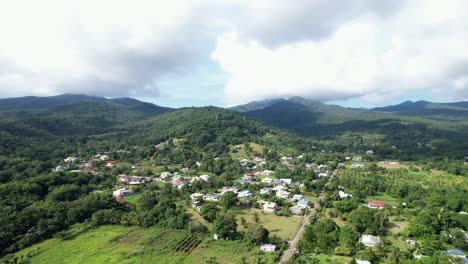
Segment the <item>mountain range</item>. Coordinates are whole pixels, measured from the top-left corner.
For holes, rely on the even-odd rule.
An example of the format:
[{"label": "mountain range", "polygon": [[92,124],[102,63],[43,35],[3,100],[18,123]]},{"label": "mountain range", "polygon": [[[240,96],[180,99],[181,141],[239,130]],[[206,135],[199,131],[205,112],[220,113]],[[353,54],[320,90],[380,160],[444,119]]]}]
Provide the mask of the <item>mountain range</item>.
[{"label": "mountain range", "polygon": [[[387,153],[389,157],[398,155],[400,159],[409,158],[425,154],[463,157],[467,155],[466,151],[468,139],[468,102],[444,103],[436,103],[424,101],[413,102],[409,101],[397,105],[365,109],[357,109],[328,104],[299,97],[258,101],[226,109],[211,107],[193,107],[176,109],[163,107],[129,98],[105,99],[107,98],[81,95],[66,94],[52,97],[27,97],[0,99],[0,131],[5,137],[18,136],[22,137],[64,135],[69,136],[93,135],[123,131],[136,131],[143,126],[153,127],[161,131],[167,131],[162,124],[192,133],[206,133],[188,127],[199,121],[195,128],[212,127],[210,118],[201,118],[197,115],[211,113],[206,109],[211,109],[216,112],[216,116],[223,116],[228,119],[233,117],[230,113],[235,113],[236,120],[243,116],[254,122],[262,123],[269,126],[287,130],[305,138],[319,140],[339,149],[361,151],[370,148]],[[160,137],[165,133],[157,133]]]}]

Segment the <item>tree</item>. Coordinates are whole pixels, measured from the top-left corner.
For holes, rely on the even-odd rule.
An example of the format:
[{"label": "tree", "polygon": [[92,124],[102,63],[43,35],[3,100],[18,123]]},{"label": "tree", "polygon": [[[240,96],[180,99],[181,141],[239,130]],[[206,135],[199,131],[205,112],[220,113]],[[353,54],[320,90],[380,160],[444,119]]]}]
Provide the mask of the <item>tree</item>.
[{"label": "tree", "polygon": [[268,239],[269,231],[262,226],[260,225],[251,225],[246,231],[244,237],[245,240],[251,243],[253,243],[259,245],[263,242],[266,242]]},{"label": "tree", "polygon": [[259,222],[260,221],[258,212],[254,212],[253,217],[254,222],[258,224]]},{"label": "tree", "polygon": [[213,222],[216,218],[217,214],[219,211],[219,209],[216,204],[211,203],[207,203],[202,206],[200,210],[200,215],[205,219],[210,222]]},{"label": "tree", "polygon": [[221,213],[223,214],[219,214],[214,222],[213,227],[213,233],[218,235],[218,237],[225,239],[236,239],[238,235],[237,230],[237,225],[236,220],[234,214],[230,213]]},{"label": "tree", "polygon": [[229,191],[225,193],[221,196],[220,203],[225,209],[228,209],[235,205],[236,204],[238,200],[237,198],[237,194],[233,192]]},{"label": "tree", "polygon": [[315,224],[307,226],[304,235],[304,246],[311,251],[320,253],[325,252],[331,252],[337,246],[339,239],[339,228],[337,224],[333,220],[329,219],[319,219]]}]

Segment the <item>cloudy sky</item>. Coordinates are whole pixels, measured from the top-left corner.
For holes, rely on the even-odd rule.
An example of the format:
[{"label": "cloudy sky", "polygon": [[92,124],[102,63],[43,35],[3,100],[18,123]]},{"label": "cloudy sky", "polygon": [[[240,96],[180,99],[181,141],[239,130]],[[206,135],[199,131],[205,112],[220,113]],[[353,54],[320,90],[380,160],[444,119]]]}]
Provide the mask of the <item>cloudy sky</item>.
[{"label": "cloudy sky", "polygon": [[129,96],[168,106],[208,105],[229,106],[269,98],[300,96],[351,106],[365,106],[384,105],[401,101],[423,99],[437,101],[468,100],[468,1],[464,0],[287,0],[173,0],[169,1],[61,0],[22,1],[0,0],[0,98],[30,95],[44,96],[65,93],[75,93],[115,97]]}]

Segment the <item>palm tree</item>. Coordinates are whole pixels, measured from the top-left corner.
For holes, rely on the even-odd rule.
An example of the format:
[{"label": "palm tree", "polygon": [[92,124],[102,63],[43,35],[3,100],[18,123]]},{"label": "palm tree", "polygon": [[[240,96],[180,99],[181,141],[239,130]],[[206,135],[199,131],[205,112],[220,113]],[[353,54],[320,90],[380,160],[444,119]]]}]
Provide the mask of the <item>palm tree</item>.
[{"label": "palm tree", "polygon": [[390,248],[389,259],[391,260],[391,264],[392,263],[398,264],[401,263],[404,257],[401,251],[400,252],[400,248],[394,246]]}]

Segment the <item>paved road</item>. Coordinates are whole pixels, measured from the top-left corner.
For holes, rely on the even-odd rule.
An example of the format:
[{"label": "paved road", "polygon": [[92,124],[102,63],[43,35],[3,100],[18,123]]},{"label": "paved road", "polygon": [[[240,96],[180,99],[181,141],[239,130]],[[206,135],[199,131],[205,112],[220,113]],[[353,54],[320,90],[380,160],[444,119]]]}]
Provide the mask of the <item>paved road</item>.
[{"label": "paved road", "polygon": [[[292,255],[296,252],[296,248],[298,243],[304,234],[306,225],[310,224],[309,218],[310,219],[316,212],[316,207],[317,209],[319,205],[319,201],[324,200],[323,199],[324,197],[323,189],[319,196],[319,200],[315,202],[314,203],[314,208],[310,208],[310,213],[305,217],[303,218],[301,226],[293,239],[294,240],[289,241],[290,246],[289,247],[283,254],[283,255],[279,263],[282,264],[286,264],[291,259]],[[333,178],[336,174],[338,170],[339,169],[335,169],[332,174],[330,178]]]}]

